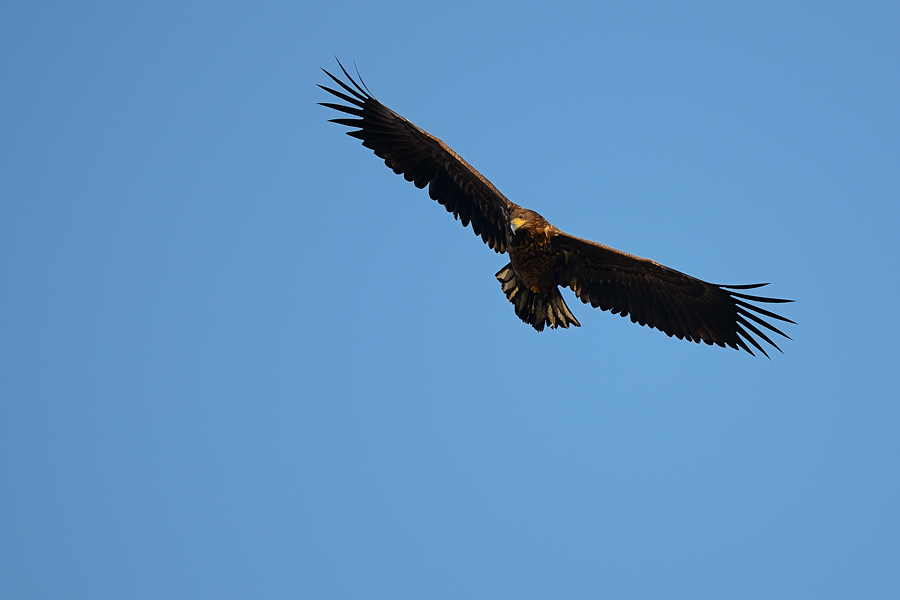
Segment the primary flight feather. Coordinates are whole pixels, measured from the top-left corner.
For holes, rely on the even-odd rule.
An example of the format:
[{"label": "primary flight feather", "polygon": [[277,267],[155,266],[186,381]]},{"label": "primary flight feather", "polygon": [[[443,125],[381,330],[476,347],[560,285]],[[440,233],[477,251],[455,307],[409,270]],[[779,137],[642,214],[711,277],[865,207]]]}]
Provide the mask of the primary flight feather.
[{"label": "primary flight feather", "polygon": [[684,340],[742,349],[753,355],[748,343],[768,357],[759,339],[780,350],[764,330],[789,337],[762,317],[790,323],[794,322],[754,304],[791,302],[786,300],[757,296],[739,292],[768,284],[731,286],[711,284],[649,260],[625,253],[607,246],[564,233],[536,213],[507,200],[488,180],[439,139],[406,120],[374,98],[362,82],[355,79],[338,63],[348,83],[322,69],[341,89],[319,86],[347,104],[320,103],[327,107],[352,116],[330,121],[357,129],[347,132],[385,161],[386,165],[419,188],[427,186],[429,194],[498,253],[508,253],[511,261],[495,275],[520,319],[537,329],[580,326],[561,295],[559,286],[570,288],[581,301]]}]

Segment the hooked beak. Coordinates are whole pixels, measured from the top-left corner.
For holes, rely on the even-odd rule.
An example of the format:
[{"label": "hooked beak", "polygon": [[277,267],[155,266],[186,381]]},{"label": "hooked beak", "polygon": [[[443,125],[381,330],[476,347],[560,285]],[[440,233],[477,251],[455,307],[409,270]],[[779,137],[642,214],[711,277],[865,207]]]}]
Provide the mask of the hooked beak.
[{"label": "hooked beak", "polygon": [[519,217],[515,217],[510,222],[510,228],[513,233],[516,233],[517,230],[525,224],[525,219]]}]

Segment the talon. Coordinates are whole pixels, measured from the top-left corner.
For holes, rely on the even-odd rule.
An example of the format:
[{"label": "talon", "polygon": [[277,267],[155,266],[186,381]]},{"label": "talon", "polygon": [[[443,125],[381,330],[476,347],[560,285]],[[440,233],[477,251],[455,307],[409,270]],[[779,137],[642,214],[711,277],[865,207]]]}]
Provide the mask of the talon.
[{"label": "talon", "polygon": [[539,287],[535,285],[532,285],[530,288],[533,293],[539,293]]}]

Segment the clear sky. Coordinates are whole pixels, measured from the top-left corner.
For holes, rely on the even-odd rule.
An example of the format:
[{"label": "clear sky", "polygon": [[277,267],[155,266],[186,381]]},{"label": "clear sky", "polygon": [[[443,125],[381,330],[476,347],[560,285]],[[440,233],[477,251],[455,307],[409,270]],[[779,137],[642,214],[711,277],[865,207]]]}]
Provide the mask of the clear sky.
[{"label": "clear sky", "polygon": [[[900,315],[900,9],[895,2],[600,3],[224,2],[47,3],[32,1],[0,5],[0,598],[394,598],[816,598],[897,598],[900,593]],[[772,282],[766,293],[797,300],[782,311],[798,323],[772,359],[677,340],[565,297],[583,328],[537,333],[517,319],[493,275],[507,262],[328,119],[321,67],[335,69],[334,55],[357,67],[377,98],[449,144],[515,202],[538,211],[560,228],[718,283]]]}]

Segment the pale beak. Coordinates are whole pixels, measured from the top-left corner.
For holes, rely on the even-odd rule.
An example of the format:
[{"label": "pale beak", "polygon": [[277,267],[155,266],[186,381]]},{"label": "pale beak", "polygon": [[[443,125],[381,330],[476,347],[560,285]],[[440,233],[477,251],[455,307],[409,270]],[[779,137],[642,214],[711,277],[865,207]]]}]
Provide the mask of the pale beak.
[{"label": "pale beak", "polygon": [[510,222],[510,229],[514,234],[518,229],[524,225],[525,221],[522,217],[515,217]]}]

